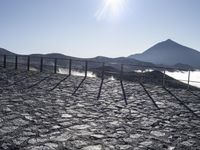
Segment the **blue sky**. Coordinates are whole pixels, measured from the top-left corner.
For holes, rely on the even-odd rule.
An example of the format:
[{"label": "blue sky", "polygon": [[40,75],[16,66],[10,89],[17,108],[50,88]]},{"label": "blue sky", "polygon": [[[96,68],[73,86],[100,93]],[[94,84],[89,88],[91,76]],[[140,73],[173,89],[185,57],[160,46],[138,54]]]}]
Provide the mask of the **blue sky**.
[{"label": "blue sky", "polygon": [[200,0],[121,0],[127,2],[121,7],[115,6],[120,10],[115,14],[111,14],[111,8],[108,8],[101,17],[97,17],[97,13],[103,9],[103,6],[106,0],[0,0],[0,46],[7,49],[20,54],[41,53],[59,52],[68,55],[80,57],[92,57],[101,55],[112,57],[127,56],[131,54],[143,52],[145,50],[158,42],[163,41],[169,38],[182,44],[186,45],[195,49],[200,50]]}]

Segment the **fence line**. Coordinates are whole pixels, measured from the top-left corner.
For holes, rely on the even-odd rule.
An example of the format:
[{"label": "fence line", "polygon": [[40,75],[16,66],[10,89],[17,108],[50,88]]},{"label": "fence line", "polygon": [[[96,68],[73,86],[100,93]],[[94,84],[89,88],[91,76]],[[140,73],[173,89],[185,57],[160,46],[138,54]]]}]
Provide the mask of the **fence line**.
[{"label": "fence line", "polygon": [[[96,63],[100,65],[101,64],[103,64],[101,69],[101,73],[100,73],[103,79],[105,74],[115,75],[118,76],[121,81],[124,79],[124,76],[134,72],[126,72],[124,71],[124,67],[136,67],[141,69],[142,70],[145,68],[157,70],[155,69],[159,69],[160,73],[162,69],[163,72],[162,83],[162,85],[164,88],[166,84],[167,83],[165,82],[170,80],[166,79],[166,70],[171,70],[186,71],[186,69],[180,68],[167,67],[151,66],[144,65],[126,64],[121,64],[121,65],[121,69],[119,70],[117,69],[114,71],[105,70],[106,64],[105,66],[105,62],[94,61],[86,59],[68,58],[55,58],[43,56],[39,57],[38,56],[22,55],[1,55],[0,53],[0,58],[3,58],[2,62],[3,64],[3,68],[7,68],[9,65],[14,63],[14,67],[16,70],[20,68],[19,67],[20,65],[24,65],[27,67],[27,71],[30,71],[31,67],[31,59],[35,58],[40,59],[40,62],[36,61],[33,61],[36,63],[33,65],[39,65],[39,69],[37,69],[41,72],[43,72],[45,68],[44,69],[45,66],[52,67],[53,67],[53,71],[56,75],[58,67],[62,66],[60,65],[65,65],[63,66],[68,67],[64,64],[68,64],[69,72],[68,74],[71,75],[72,69],[72,64],[75,64],[76,66],[76,62],[85,62],[84,69],[84,77],[85,79],[88,75],[88,71],[89,69],[88,65],[91,64]],[[188,73],[188,79],[186,80],[180,80],[176,79],[176,80],[184,82],[187,82],[187,88],[189,91],[191,84],[192,83],[200,83],[200,81],[192,81],[191,78],[191,71],[189,68]],[[62,60],[66,62],[61,62],[63,63],[59,65],[58,61]],[[47,59],[46,62],[49,65],[44,64],[45,60],[46,59]],[[123,94],[126,100],[126,95],[123,91]],[[123,90],[123,82],[122,85],[122,92]],[[9,57],[13,57],[13,59],[8,58]],[[20,56],[21,58],[21,63],[20,60]],[[49,64],[53,63],[52,64],[52,65]],[[92,68],[91,66],[90,70]],[[94,66],[93,70],[95,68]],[[144,72],[143,75],[145,75]],[[120,65],[120,64],[116,64],[119,65]],[[99,93],[101,92],[100,90]]]}]

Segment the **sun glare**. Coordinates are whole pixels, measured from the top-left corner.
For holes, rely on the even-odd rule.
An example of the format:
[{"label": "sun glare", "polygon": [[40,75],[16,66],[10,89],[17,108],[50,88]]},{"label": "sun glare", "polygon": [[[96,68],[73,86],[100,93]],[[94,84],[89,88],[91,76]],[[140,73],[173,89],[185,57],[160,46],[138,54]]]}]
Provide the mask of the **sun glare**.
[{"label": "sun glare", "polygon": [[108,17],[119,17],[119,16],[124,10],[124,8],[126,4],[126,0],[104,0],[103,3],[102,7],[97,11],[95,15],[98,20],[100,20],[104,19]]}]

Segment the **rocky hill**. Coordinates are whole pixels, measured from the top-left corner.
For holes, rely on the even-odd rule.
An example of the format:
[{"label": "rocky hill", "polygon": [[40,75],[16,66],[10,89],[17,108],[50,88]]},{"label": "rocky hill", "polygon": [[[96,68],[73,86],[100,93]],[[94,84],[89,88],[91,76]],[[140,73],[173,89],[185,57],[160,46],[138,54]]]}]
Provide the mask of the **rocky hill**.
[{"label": "rocky hill", "polygon": [[190,66],[194,68],[200,68],[200,52],[196,50],[192,49],[177,43],[169,39],[168,40],[161,42],[157,44],[140,54],[135,54],[128,57],[130,58],[137,59],[137,60],[154,63],[155,64],[159,64],[171,66],[175,66],[179,64],[184,67],[184,66],[186,67]]}]

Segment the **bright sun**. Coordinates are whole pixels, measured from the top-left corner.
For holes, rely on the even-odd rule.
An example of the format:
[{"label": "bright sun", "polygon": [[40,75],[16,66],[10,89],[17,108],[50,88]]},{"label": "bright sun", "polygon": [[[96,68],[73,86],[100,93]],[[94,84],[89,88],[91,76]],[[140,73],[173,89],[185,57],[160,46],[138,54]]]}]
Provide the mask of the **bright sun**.
[{"label": "bright sun", "polygon": [[116,13],[118,10],[120,6],[121,8],[122,2],[122,0],[107,0],[106,3],[107,1],[107,6],[110,7],[111,11],[114,13]]},{"label": "bright sun", "polygon": [[96,13],[95,15],[98,20],[101,20],[107,17],[119,17],[119,16],[122,12],[124,9],[126,2],[126,0],[104,0],[103,5]]}]

